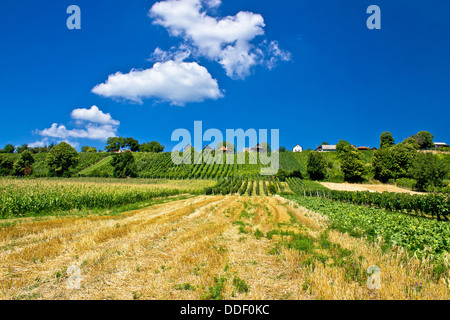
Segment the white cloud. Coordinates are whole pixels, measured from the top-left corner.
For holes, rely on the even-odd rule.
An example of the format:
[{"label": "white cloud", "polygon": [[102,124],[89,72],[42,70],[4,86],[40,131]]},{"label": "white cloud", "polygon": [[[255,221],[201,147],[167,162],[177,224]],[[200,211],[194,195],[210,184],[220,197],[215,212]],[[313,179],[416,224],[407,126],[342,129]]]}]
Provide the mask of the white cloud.
[{"label": "white cloud", "polygon": [[[77,124],[82,127],[80,128],[67,129],[66,125],[54,123],[48,128],[41,130],[37,130],[37,134],[46,137],[43,141],[47,142],[47,138],[66,139],[76,139],[80,138],[104,141],[108,138],[116,135],[120,122],[113,119],[109,113],[104,113],[95,106],[93,106],[89,109],[74,109],[71,113],[71,117],[77,121]],[[77,142],[69,142],[73,145],[77,145]],[[35,142],[35,144],[39,144],[41,142]]]},{"label": "white cloud", "polygon": [[44,138],[42,141],[38,141],[28,144],[28,147],[32,148],[39,147],[43,147],[47,145],[48,145],[48,138]]},{"label": "white cloud", "polygon": [[264,18],[259,14],[242,11],[233,16],[229,16],[222,18],[216,18],[209,15],[202,9],[216,8],[221,4],[221,0],[166,0],[154,4],[150,10],[149,16],[154,19],[153,23],[165,27],[172,36],[181,37],[188,43],[198,49],[198,54],[220,63],[226,71],[227,75],[232,78],[244,78],[250,73],[253,66],[260,64],[266,64],[264,59],[270,60],[280,55],[288,56],[287,52],[281,51],[276,44],[279,51],[267,50],[263,52],[260,45],[256,46],[251,43],[256,37],[264,35]]},{"label": "white cloud", "polygon": [[[132,70],[126,74],[118,72],[109,76],[106,82],[93,87],[92,92],[105,97],[127,99],[141,104],[143,98],[155,98],[164,101],[168,101],[173,105],[183,105],[190,102],[200,102],[206,99],[217,99],[223,96],[218,85],[217,80],[213,79],[206,68],[197,64],[196,62],[188,62],[168,60],[169,61],[155,63],[152,68],[144,70]],[[162,55],[162,51],[156,50],[156,55]]]},{"label": "white cloud", "polygon": [[71,118],[78,120],[83,120],[102,124],[119,125],[120,123],[119,121],[112,119],[111,115],[108,113],[103,113],[98,107],[94,105],[89,109],[84,108],[78,109],[74,109],[71,114]]},{"label": "white cloud", "polygon": [[67,129],[65,125],[53,123],[51,127],[42,130],[37,132],[42,136],[56,138],[64,139],[69,138],[83,138],[95,140],[105,140],[109,137],[116,136],[117,127],[110,125],[101,125],[99,126],[91,124],[86,124],[85,128],[77,129]]},{"label": "white cloud", "polygon": [[158,47],[157,47],[151,55],[150,59],[148,59],[148,61],[159,62],[166,62],[172,60],[176,62],[182,62],[191,56],[194,49],[186,45],[182,44],[177,47],[172,47],[169,51],[165,51]]}]

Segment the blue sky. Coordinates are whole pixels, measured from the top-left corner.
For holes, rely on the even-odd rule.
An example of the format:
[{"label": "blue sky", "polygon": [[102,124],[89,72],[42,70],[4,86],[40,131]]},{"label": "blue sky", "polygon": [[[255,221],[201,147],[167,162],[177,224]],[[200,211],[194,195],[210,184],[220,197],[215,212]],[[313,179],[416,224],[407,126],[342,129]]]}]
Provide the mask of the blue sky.
[{"label": "blue sky", "polygon": [[[397,142],[422,130],[430,131],[437,141],[449,142],[450,64],[450,26],[447,22],[450,2],[445,0],[424,1],[288,0],[273,1],[257,0],[185,0],[180,11],[177,3],[155,5],[156,1],[108,1],[104,0],[40,1],[1,0],[0,5],[0,105],[2,109],[0,120],[0,145],[41,144],[66,140],[77,146],[90,145],[103,149],[108,133],[137,139],[141,142],[157,140],[169,150],[178,143],[170,140],[172,132],[179,128],[193,129],[193,121],[203,121],[203,128],[232,129],[280,129],[280,145],[289,149],[298,144],[310,149],[324,141],[333,144],[344,138],[356,146],[378,146],[380,133],[390,130]],[[368,30],[366,8],[373,3],[381,8],[381,30]],[[77,4],[81,10],[81,30],[69,30],[66,25],[68,5]]]}]

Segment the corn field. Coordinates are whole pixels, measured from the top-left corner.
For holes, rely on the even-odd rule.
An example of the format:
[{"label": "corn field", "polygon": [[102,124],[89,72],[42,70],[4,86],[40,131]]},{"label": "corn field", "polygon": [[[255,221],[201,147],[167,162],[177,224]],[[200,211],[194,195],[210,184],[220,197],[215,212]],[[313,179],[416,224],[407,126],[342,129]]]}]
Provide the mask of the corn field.
[{"label": "corn field", "polygon": [[116,206],[145,201],[158,197],[166,197],[188,192],[195,193],[193,190],[185,190],[178,188],[170,188],[157,187],[150,185],[139,185],[115,183],[71,182],[64,180],[14,179],[0,179],[0,216],[3,217],[38,214],[60,210],[62,211],[76,209],[109,208]]}]

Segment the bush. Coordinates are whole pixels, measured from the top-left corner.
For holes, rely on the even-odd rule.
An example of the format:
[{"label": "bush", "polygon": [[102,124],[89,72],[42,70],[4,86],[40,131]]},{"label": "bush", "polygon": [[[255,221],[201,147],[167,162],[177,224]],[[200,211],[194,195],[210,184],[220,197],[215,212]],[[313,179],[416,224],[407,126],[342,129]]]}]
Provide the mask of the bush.
[{"label": "bush", "polygon": [[398,178],[396,182],[397,186],[402,187],[404,187],[412,190],[413,189],[415,188],[417,181],[413,179],[407,178]]},{"label": "bush", "polygon": [[32,165],[35,161],[32,152],[28,150],[26,150],[20,154],[19,160],[14,164],[13,169],[13,175],[20,176],[31,175],[32,173]]},{"label": "bush", "polygon": [[5,156],[6,157],[2,156],[0,158],[0,176],[6,176],[10,174],[13,168],[14,162],[10,159]]},{"label": "bush", "polygon": [[272,194],[275,194],[277,192],[277,188],[274,184],[270,183],[268,187],[268,192]]},{"label": "bush", "polygon": [[312,180],[323,180],[325,176],[327,164],[325,159],[323,155],[319,152],[312,152],[308,154],[307,171],[309,175]]},{"label": "bush", "polygon": [[416,158],[410,169],[410,174],[413,179],[416,180],[416,185],[417,189],[421,190],[425,190],[431,187],[439,187],[443,186],[443,181],[449,173],[449,169],[446,163],[437,156],[431,153],[419,153]]}]

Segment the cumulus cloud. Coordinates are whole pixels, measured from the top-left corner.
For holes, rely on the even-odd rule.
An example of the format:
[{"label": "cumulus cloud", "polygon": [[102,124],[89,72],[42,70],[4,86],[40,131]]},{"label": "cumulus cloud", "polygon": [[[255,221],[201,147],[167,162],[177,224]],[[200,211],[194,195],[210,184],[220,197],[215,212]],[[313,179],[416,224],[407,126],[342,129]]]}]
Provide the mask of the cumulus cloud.
[{"label": "cumulus cloud", "polygon": [[85,128],[77,129],[67,129],[65,125],[54,123],[50,127],[37,132],[42,136],[65,139],[68,138],[83,138],[95,140],[105,140],[109,137],[116,136],[117,127],[110,125],[103,125],[99,126],[91,124],[86,124]]},{"label": "cumulus cloud", "polygon": [[43,147],[47,145],[48,145],[48,138],[44,138],[43,140],[34,142],[33,143],[29,143],[28,146],[28,147],[32,148],[39,147]]},{"label": "cumulus cloud", "polygon": [[111,115],[108,113],[103,113],[98,107],[94,105],[89,109],[84,108],[78,109],[74,109],[71,113],[71,117],[74,119],[79,120],[83,120],[92,122],[96,123],[113,125],[116,126],[120,124],[120,122],[116,120],[112,119]]},{"label": "cumulus cloud", "polygon": [[[232,78],[245,78],[250,72],[252,67],[259,64],[272,66],[282,56],[290,59],[290,54],[280,49],[276,43],[276,50],[265,49],[263,43],[256,45],[251,43],[256,37],[264,35],[264,29],[265,25],[263,17],[259,14],[242,11],[233,16],[218,18],[208,15],[206,9],[216,8],[221,4],[221,0],[166,0],[154,4],[148,14],[153,19],[153,23],[165,27],[172,36],[183,38],[186,42],[198,50],[198,54],[220,63],[225,70],[227,75]],[[275,49],[275,41],[271,47]],[[271,61],[270,65],[266,63]]]},{"label": "cumulus cloud", "polygon": [[[177,61],[171,60],[155,63],[152,68],[143,70],[133,70],[125,74],[118,72],[109,76],[106,82],[93,87],[92,92],[105,97],[116,98],[120,98],[136,102],[141,104],[143,98],[154,98],[163,101],[167,101],[174,105],[183,105],[190,102],[201,102],[207,99],[217,99],[223,96],[219,88],[217,81],[213,78],[205,67],[199,65],[195,62],[184,62],[180,59]],[[162,51],[156,50],[156,55],[163,55]]]},{"label": "cumulus cloud", "polygon": [[[46,128],[42,130],[37,130],[37,134],[47,138],[65,139],[76,139],[80,138],[104,141],[108,138],[116,135],[120,122],[113,119],[109,113],[104,113],[95,106],[93,106],[89,109],[74,109],[71,113],[71,117],[76,120],[80,128],[68,129],[65,125],[61,124],[53,123],[50,128]],[[78,144],[75,142],[70,142],[70,144],[74,145]],[[44,138],[45,143],[48,140]],[[41,142],[36,142],[35,144],[39,144]]]}]

